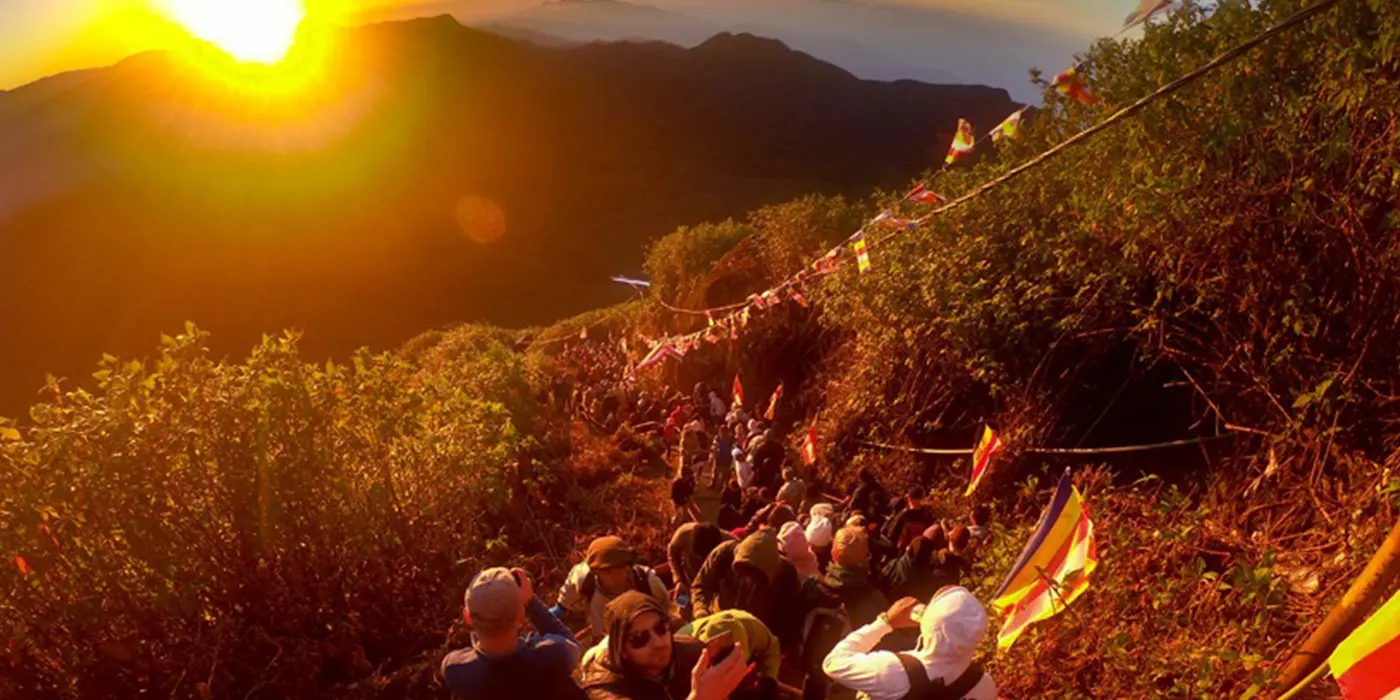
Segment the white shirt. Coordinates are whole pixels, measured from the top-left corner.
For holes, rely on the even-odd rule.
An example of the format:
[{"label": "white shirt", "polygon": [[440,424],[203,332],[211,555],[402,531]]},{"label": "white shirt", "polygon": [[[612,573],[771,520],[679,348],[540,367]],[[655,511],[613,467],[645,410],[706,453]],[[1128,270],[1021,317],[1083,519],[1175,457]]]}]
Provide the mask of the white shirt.
[{"label": "white shirt", "polygon": [[[951,589],[953,595],[971,602],[947,599],[943,591],[936,595],[926,611],[922,634],[925,639],[937,638],[938,643],[928,644],[921,640],[921,648],[908,653],[921,661],[931,680],[939,678],[951,684],[972,664],[972,653],[986,630],[986,613],[966,589]],[[822,668],[828,677],[844,686],[858,691],[858,698],[865,700],[902,700],[910,691],[909,679],[896,654],[886,651],[871,652],[893,628],[882,617],[854,631],[834,647],[823,662]],[[971,700],[997,700],[996,684],[986,673],[964,698]],[[946,626],[928,618],[931,614],[942,617],[945,613],[962,619]],[[980,631],[967,619],[974,616],[973,605],[980,616]]]},{"label": "white shirt", "polygon": [[[601,585],[595,585],[592,600],[586,601],[582,600],[581,587],[590,570],[586,562],[581,562],[571,570],[560,590],[559,602],[564,608],[577,612],[586,610],[591,629],[588,635],[579,635],[580,642],[586,644],[603,636],[606,631],[603,622],[603,615],[606,604],[617,596],[608,596],[602,589]],[[672,605],[668,592],[662,582],[654,571],[649,571],[648,581],[652,597],[667,607]]]},{"label": "white shirt", "polygon": [[741,489],[747,489],[753,482],[755,475],[751,462],[743,456],[742,452],[737,449],[733,451],[735,472]]}]

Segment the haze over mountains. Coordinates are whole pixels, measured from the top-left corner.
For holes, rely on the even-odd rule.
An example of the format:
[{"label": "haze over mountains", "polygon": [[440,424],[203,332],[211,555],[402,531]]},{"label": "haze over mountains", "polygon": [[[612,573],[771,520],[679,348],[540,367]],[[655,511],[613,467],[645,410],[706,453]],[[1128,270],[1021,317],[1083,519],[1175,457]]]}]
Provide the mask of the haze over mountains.
[{"label": "haze over mountains", "polygon": [[[770,39],[722,33],[690,49],[659,43],[624,43],[548,49],[466,28],[444,17],[352,29],[339,36],[328,73],[308,93],[285,105],[208,79],[171,55],[146,53],[109,68],[66,74],[0,95],[0,415],[20,416],[49,372],[83,381],[103,352],[144,356],[159,338],[193,320],[215,333],[216,350],[241,355],[263,332],[302,328],[308,357],[342,355],[359,346],[387,349],[429,328],[476,319],[508,325],[539,324],[625,297],[608,276],[637,270],[647,242],[680,226],[741,215],[754,208],[813,192],[867,195],[873,186],[900,187],[939,160],[959,116],[988,128],[1016,107],[1005,91],[992,88],[868,82]],[[495,205],[504,213],[504,236],[496,226]]]}]

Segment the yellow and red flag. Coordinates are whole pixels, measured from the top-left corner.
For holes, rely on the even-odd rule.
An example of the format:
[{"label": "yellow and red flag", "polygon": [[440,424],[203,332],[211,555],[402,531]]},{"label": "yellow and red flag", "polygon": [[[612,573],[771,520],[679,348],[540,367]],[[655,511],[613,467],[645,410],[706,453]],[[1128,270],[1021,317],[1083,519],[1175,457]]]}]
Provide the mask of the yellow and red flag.
[{"label": "yellow and red flag", "polygon": [[783,393],[784,388],[782,383],[780,383],[773,393],[767,410],[764,415],[765,420],[772,421],[775,415],[777,405]]},{"label": "yellow and red flag", "polygon": [[1052,82],[1052,86],[1063,95],[1074,99],[1087,106],[1092,106],[1100,102],[1100,98],[1091,94],[1088,88],[1079,77],[1075,66],[1055,76]]},{"label": "yellow and red flag", "polygon": [[1003,139],[1010,139],[1018,136],[1021,126],[1021,120],[1026,108],[1024,108],[1012,114],[991,131],[991,137],[994,142],[998,142]]},{"label": "yellow and red flag", "polygon": [[744,404],[743,390],[739,375],[737,373],[734,379],[732,391],[734,405],[741,408]]},{"label": "yellow and red flag", "polygon": [[1096,568],[1098,559],[1092,523],[1078,491],[1073,485],[1070,473],[1067,469],[1035,531],[991,603],[995,610],[1006,613],[1006,619],[998,635],[998,648],[1008,649],[1030,625],[1059,613],[1087,590],[1090,576]]},{"label": "yellow and red flag", "polygon": [[970,497],[988,470],[993,456],[1002,449],[1004,445],[995,432],[989,426],[985,426],[983,435],[972,456],[972,468],[969,485],[965,494]]},{"label": "yellow and red flag", "polygon": [[871,265],[867,246],[863,230],[856,233],[851,239],[853,248],[857,256],[858,269],[861,274],[865,273],[870,269]]},{"label": "yellow and red flag", "polygon": [[14,557],[14,561],[18,569],[26,580],[30,575],[32,570],[23,556],[16,554]]},{"label": "yellow and red flag", "polygon": [[951,165],[970,154],[975,149],[975,139],[971,124],[963,119],[959,119],[958,128],[945,160],[945,164]]},{"label": "yellow and red flag", "polygon": [[1337,646],[1329,658],[1330,671],[1337,681],[1346,700],[1395,700],[1400,697],[1400,590],[1385,605]]},{"label": "yellow and red flag", "polygon": [[816,463],[817,459],[817,445],[816,418],[814,417],[801,448],[802,457],[805,464],[810,466]]}]

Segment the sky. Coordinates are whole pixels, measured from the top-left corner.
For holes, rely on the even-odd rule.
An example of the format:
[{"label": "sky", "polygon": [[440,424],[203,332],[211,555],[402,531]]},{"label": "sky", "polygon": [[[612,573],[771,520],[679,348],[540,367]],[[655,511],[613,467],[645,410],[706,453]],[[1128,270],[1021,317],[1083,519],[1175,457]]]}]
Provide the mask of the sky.
[{"label": "sky", "polygon": [[[173,4],[243,4],[250,0],[0,0],[0,90],[12,88],[54,73],[115,63],[127,56],[147,50],[171,48],[188,39],[188,31],[174,19]],[[1135,0],[888,0],[883,4],[951,11],[1011,24],[1036,26],[1088,39],[1113,32]],[[308,14],[332,23],[353,24],[368,18],[402,18],[440,14],[449,11],[466,21],[519,12],[540,4],[543,0],[453,0],[433,2],[422,0],[257,0],[279,2],[305,2]],[[650,0],[651,4],[679,11],[724,5],[732,12],[771,10],[775,2],[807,2],[817,5],[848,0]]]}]

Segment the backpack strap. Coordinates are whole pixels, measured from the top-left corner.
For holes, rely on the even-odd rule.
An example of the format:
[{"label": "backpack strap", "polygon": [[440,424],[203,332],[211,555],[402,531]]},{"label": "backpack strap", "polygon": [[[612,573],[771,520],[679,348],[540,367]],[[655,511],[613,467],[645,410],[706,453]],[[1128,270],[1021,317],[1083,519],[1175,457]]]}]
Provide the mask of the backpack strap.
[{"label": "backpack strap", "polygon": [[590,570],[584,577],[581,582],[579,587],[580,597],[585,607],[590,605],[597,587],[596,575]]},{"label": "backpack strap", "polygon": [[974,662],[957,678],[947,686],[946,697],[950,700],[960,700],[973,690],[973,689],[982,679],[984,671],[980,664]]},{"label": "backpack strap", "polygon": [[[653,595],[650,585],[650,575],[651,571],[648,567],[641,565],[636,565],[631,568],[633,590],[648,596]],[[665,603],[668,601],[659,601]]]},{"label": "backpack strap", "polygon": [[909,681],[910,691],[904,696],[906,700],[921,700],[929,694],[932,684],[922,663],[911,655],[904,653],[896,653]]}]

